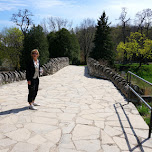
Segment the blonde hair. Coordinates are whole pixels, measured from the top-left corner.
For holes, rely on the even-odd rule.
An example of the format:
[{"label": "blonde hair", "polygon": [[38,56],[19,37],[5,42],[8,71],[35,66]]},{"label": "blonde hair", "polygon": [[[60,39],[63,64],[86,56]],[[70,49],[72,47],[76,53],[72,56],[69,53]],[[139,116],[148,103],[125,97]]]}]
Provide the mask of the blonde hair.
[{"label": "blonde hair", "polygon": [[33,53],[33,52],[37,52],[38,53],[38,57],[39,57],[39,53],[38,49],[35,49],[31,51],[31,57]]}]

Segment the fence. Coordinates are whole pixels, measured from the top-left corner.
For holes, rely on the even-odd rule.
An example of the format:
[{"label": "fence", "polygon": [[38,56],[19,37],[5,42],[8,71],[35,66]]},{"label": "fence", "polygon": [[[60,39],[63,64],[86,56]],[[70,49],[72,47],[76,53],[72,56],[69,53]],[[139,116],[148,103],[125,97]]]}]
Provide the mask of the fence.
[{"label": "fence", "polygon": [[152,86],[152,83],[149,82],[140,77],[133,73],[129,71],[128,70],[127,77],[127,81],[129,86],[128,99],[128,103],[130,100],[130,92],[131,92],[143,103],[148,107],[151,112],[150,117],[150,118],[149,133],[148,138],[151,138],[152,122],[152,107],[143,99],[143,95],[142,95],[138,93],[137,92],[132,86],[134,85],[131,84],[132,76],[133,76],[138,79],[139,79],[149,85]]}]

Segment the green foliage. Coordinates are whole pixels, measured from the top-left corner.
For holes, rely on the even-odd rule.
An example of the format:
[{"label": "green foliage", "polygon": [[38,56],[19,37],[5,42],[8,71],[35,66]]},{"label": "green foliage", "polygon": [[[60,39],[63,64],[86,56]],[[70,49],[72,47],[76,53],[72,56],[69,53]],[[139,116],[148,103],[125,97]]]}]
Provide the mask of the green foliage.
[{"label": "green foliage", "polygon": [[148,106],[147,108],[143,102],[141,105],[137,106],[137,108],[141,116],[142,115],[143,116],[149,114],[149,111]]},{"label": "green foliage", "polygon": [[40,54],[40,55],[39,59],[40,57],[41,64],[43,64],[47,62],[49,58],[48,44],[47,39],[44,32],[43,33],[43,28],[39,25],[37,26],[33,26],[30,31],[26,34],[24,41],[24,49],[22,53],[22,69],[25,69],[26,67],[26,62],[30,62],[29,61],[31,58],[31,51],[34,49],[38,49]]},{"label": "green foliage", "polygon": [[125,71],[127,73],[129,71],[130,71],[143,78],[148,81],[152,82],[152,76],[151,78],[152,74],[152,64],[146,65],[142,65],[139,69],[139,65],[136,63],[132,64],[127,64],[125,65],[121,64],[117,64],[115,65],[117,70],[121,71]]},{"label": "green foliage", "polygon": [[[138,105],[136,106],[140,114],[149,126],[150,122],[150,111],[147,106],[143,103],[140,105]],[[152,104],[150,105],[151,107],[152,105]]]},{"label": "green foliage", "polygon": [[117,47],[118,57],[119,60],[122,60],[124,57],[125,52],[124,54],[125,50],[127,54],[127,59],[130,60],[131,60],[135,57],[138,58],[139,63],[142,64],[140,63],[144,62],[144,59],[152,59],[152,40],[147,39],[143,33],[143,35],[137,32],[133,33],[131,33],[129,38],[128,36],[128,40],[125,44],[122,42],[121,41]]},{"label": "green foliage", "polygon": [[94,46],[93,50],[90,55],[92,57],[98,60],[101,59],[108,60],[106,61],[112,62],[114,58],[113,44],[111,39],[110,28],[108,22],[108,16],[107,18],[105,13],[104,11],[102,15],[98,21],[97,29],[96,32],[94,42]]},{"label": "green foliage", "polygon": [[24,36],[21,31],[17,28],[8,28],[10,29],[5,29],[2,34],[1,38],[0,49],[1,49],[0,54],[0,58],[2,61],[7,60],[9,62],[10,66],[12,66],[16,68],[18,71],[20,68],[20,60],[21,52],[23,48],[23,42]]},{"label": "green foliage", "polygon": [[70,33],[68,30],[63,28],[64,29],[62,29],[57,32],[52,32],[48,35],[49,49],[50,57],[69,57],[70,61],[70,63],[74,64],[78,64],[80,59],[80,48],[76,35],[74,33]]}]

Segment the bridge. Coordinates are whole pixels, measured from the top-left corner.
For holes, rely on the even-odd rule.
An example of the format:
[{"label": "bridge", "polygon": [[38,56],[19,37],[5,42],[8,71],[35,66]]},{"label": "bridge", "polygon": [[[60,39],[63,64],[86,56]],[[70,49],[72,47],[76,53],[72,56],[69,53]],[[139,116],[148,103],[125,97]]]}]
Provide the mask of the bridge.
[{"label": "bridge", "polygon": [[88,74],[87,67],[75,66],[67,66],[56,73],[52,75],[46,76],[40,78],[40,86],[38,95],[36,101],[41,104],[37,111],[32,111],[28,109],[27,96],[28,91],[27,87],[27,83],[25,80],[0,86],[0,151],[3,152],[127,152],[131,151],[138,152],[152,152],[152,139],[148,139],[148,132],[149,128],[142,118],[133,104],[126,101],[126,100],[113,84],[112,82],[98,78],[92,77]]}]

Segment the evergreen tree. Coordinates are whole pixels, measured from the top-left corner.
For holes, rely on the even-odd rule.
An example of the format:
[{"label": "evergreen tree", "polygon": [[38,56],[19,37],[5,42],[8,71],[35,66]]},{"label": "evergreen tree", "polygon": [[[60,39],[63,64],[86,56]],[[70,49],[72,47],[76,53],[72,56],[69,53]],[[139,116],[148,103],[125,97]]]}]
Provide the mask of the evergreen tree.
[{"label": "evergreen tree", "polygon": [[80,59],[80,48],[77,37],[76,36],[74,33],[70,33],[68,30],[63,28],[64,29],[62,29],[57,32],[51,32],[48,36],[49,45],[49,49],[50,57],[69,57],[70,61],[70,63],[74,64],[78,64]]},{"label": "evergreen tree", "polygon": [[113,44],[111,40],[110,31],[110,29],[108,21],[108,17],[106,17],[106,13],[104,11],[103,13],[99,20],[98,19],[98,24],[96,28],[97,28],[94,41],[94,47],[90,55],[92,57],[97,60],[103,59],[109,61],[109,63],[112,63],[114,58]]},{"label": "evergreen tree", "polygon": [[43,28],[39,25],[37,26],[33,26],[30,31],[26,34],[24,41],[24,47],[22,55],[22,69],[25,69],[26,65],[26,64],[31,58],[31,51],[34,49],[38,49],[39,53],[40,53],[40,57],[39,58],[41,62],[41,64],[43,64],[47,62],[49,58],[48,43],[47,39],[44,32],[43,33]]}]

